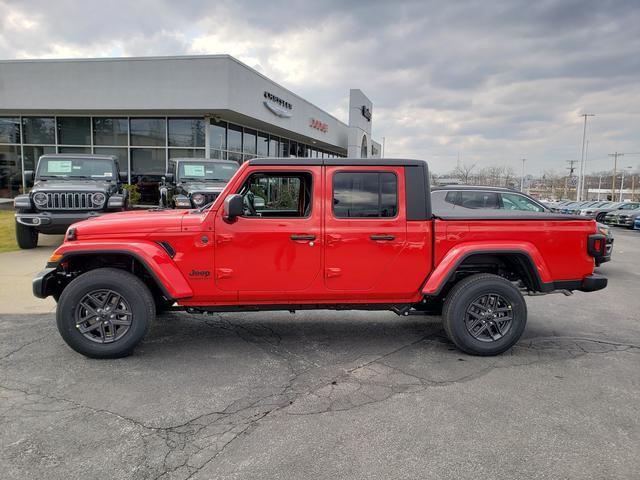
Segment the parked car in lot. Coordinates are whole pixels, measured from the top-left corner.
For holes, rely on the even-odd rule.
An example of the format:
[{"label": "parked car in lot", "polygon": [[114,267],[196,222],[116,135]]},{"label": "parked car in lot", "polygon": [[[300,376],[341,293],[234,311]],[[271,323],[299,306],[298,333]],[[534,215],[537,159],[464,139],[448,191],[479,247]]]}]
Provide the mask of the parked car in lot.
[{"label": "parked car in lot", "polygon": [[121,177],[118,162],[115,156],[95,155],[48,154],[40,157],[35,171],[24,171],[27,183],[34,183],[29,193],[16,196],[14,201],[16,224],[16,237],[19,248],[29,249],[37,247],[39,233],[48,234],[63,234],[71,224],[109,212],[121,211],[127,208],[127,191],[122,188],[121,180],[125,180],[126,176]]},{"label": "parked car in lot", "polygon": [[169,161],[169,171],[166,176],[160,192],[161,206],[179,208],[198,208],[213,202],[221,192],[226,184],[238,169],[240,165],[234,161],[195,159],[197,158],[178,158]]},{"label": "parked car in lot", "polygon": [[[442,315],[445,332],[456,346],[469,354],[496,355],[510,348],[524,332],[527,312],[523,294],[577,291],[590,292],[605,288],[608,279],[593,272],[595,259],[605,254],[605,239],[591,219],[535,211],[458,209],[433,215],[427,163],[419,160],[357,159],[268,159],[246,160],[211,207],[191,210],[133,211],[114,214],[73,225],[43,271],[32,281],[35,296],[58,298],[56,317],[60,335],[74,350],[91,357],[119,357],[129,354],[145,335],[158,308],[174,302],[191,313],[270,310],[329,309],[390,310],[402,316],[417,312]],[[252,201],[258,196],[264,200],[259,206]]]},{"label": "parked car in lot", "polygon": [[[434,214],[444,213],[458,209],[465,208],[470,210],[487,209],[500,209],[512,211],[527,211],[552,213],[548,207],[535,199],[523,193],[506,188],[498,187],[459,185],[433,187],[432,192],[432,206]],[[610,228],[605,224],[597,223],[598,231],[606,236],[606,249],[604,255],[596,259],[596,266],[611,260],[614,238]]]},{"label": "parked car in lot", "polygon": [[634,229],[636,230],[640,230],[640,217],[636,217],[635,221],[634,222]]},{"label": "parked car in lot", "polygon": [[610,204],[599,208],[595,209],[592,215],[598,222],[603,222],[607,214],[619,210],[632,210],[640,208],[640,202],[611,202]]},{"label": "parked car in lot", "polygon": [[640,207],[632,210],[628,209],[622,209],[613,211],[608,213],[605,217],[604,221],[606,224],[620,227],[624,227],[632,229],[634,225],[635,220],[640,214]]}]

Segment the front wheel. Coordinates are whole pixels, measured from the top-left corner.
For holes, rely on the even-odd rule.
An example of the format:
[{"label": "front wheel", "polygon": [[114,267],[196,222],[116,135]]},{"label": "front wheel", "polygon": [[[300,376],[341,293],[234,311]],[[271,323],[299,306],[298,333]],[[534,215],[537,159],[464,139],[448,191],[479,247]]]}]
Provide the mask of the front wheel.
[{"label": "front wheel", "polygon": [[461,350],[469,354],[485,356],[500,354],[512,347],[519,339],[525,328],[527,316],[527,310],[524,298],[518,289],[509,281],[499,276],[491,274],[476,274],[463,279],[451,289],[444,303],[443,314],[443,326],[450,340]]},{"label": "front wheel", "polygon": [[75,351],[92,358],[119,358],[129,355],[146,334],[155,315],[154,299],[146,285],[137,277],[125,271],[111,268],[99,268],[80,275],[65,288],[59,298],[56,316],[58,329],[65,342]]},{"label": "front wheel", "polygon": [[16,232],[16,239],[18,246],[22,249],[32,249],[37,247],[39,233],[35,228],[24,225],[20,223],[16,220],[15,226]]}]

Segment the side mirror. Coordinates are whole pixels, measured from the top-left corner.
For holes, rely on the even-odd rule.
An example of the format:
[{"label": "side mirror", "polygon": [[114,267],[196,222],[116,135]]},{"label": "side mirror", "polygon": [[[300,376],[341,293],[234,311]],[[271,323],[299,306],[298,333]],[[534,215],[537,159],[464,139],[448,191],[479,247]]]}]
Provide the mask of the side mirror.
[{"label": "side mirror", "polygon": [[32,170],[25,170],[24,172],[24,176],[26,185],[25,186],[29,187],[33,185],[34,179],[34,171]]},{"label": "side mirror", "polygon": [[126,183],[128,180],[128,176],[126,172],[119,172],[119,174],[118,176],[120,181],[124,183]]},{"label": "side mirror", "polygon": [[243,215],[244,211],[244,204],[242,195],[237,194],[233,194],[226,197],[224,203],[224,217],[225,221],[229,222],[233,221],[237,217]]}]

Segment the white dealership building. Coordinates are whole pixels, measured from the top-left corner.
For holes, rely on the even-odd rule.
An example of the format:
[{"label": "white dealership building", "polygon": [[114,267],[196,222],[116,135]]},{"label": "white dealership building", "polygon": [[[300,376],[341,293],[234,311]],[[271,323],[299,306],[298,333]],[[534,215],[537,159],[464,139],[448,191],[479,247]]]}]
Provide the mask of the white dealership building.
[{"label": "white dealership building", "polygon": [[189,156],[242,161],[256,156],[337,157],[380,157],[380,145],[371,138],[373,104],[360,90],[351,89],[349,101],[349,124],[343,122],[231,56],[230,55],[196,56],[52,60],[18,60],[0,61],[0,198],[14,197],[24,185],[24,171],[33,169],[40,155],[47,153],[96,153],[117,155],[121,169],[128,172],[129,182],[145,186],[148,191],[155,192],[154,185],[166,171],[168,159]]}]

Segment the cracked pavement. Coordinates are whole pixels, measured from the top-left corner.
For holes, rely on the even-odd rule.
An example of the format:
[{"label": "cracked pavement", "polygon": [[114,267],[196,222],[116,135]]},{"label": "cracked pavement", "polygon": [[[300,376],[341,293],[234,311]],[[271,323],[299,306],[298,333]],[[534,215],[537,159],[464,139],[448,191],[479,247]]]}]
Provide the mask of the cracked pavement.
[{"label": "cracked pavement", "polygon": [[446,338],[437,318],[417,316],[399,317],[389,312],[274,312],[201,316],[176,313],[159,316],[147,338],[131,358],[103,361],[87,359],[69,349],[59,337],[52,314],[8,314],[0,315],[0,431],[3,478],[224,479],[387,478],[637,478],[640,460],[640,233],[615,230],[614,260],[599,270],[610,278],[610,286],[600,293],[528,297],[529,323],[519,345],[500,357],[480,358],[459,353]]}]

